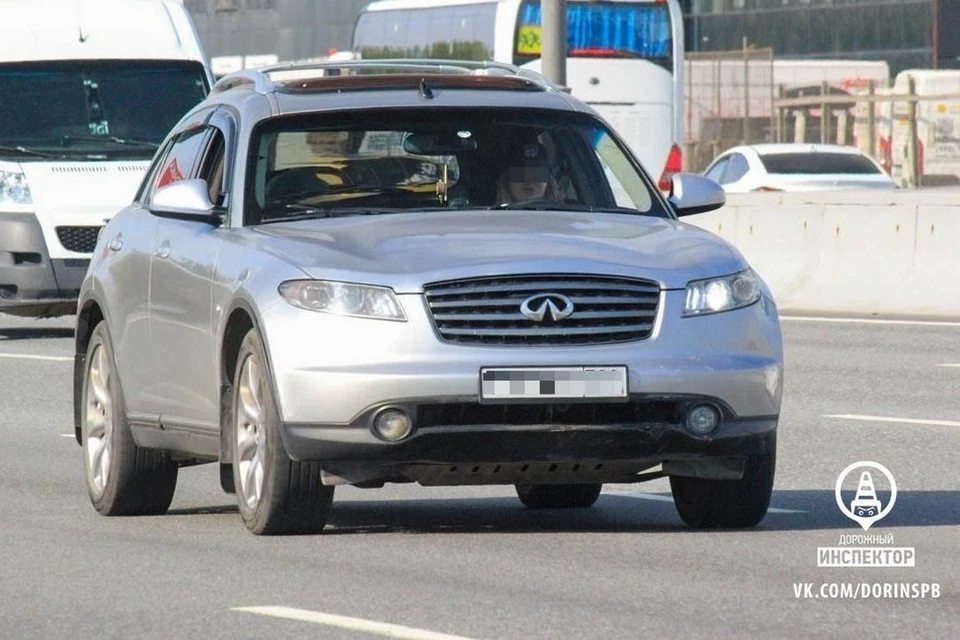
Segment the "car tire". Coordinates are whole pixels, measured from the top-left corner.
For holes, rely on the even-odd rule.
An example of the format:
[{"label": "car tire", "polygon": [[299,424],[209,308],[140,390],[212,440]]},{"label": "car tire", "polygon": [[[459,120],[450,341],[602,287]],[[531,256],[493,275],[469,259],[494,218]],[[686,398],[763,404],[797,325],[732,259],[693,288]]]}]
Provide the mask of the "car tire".
[{"label": "car tire", "polygon": [[169,452],[138,447],[133,438],[128,420],[121,386],[117,374],[111,340],[105,320],[94,328],[87,350],[81,400],[81,442],[84,456],[88,494],[96,511],[105,516],[158,515],[168,511],[175,492],[178,476],[178,466],[170,460]]},{"label": "car tire", "polygon": [[241,517],[246,527],[256,535],[314,534],[323,530],[332,505],[334,486],[322,486],[320,464],[293,461],[286,452],[280,432],[280,420],[267,363],[266,353],[256,329],[251,329],[243,339],[237,361],[232,390],[231,417],[234,485]]},{"label": "car tire", "polygon": [[235,481],[233,470],[233,465],[228,463],[219,463],[219,477],[221,488],[226,494],[236,494]]},{"label": "car tire", "polygon": [[533,509],[587,508],[593,505],[599,497],[603,484],[532,485],[518,484],[515,487],[520,501],[527,507]]},{"label": "car tire", "polygon": [[765,516],[769,506],[774,482],[776,455],[775,449],[768,454],[748,457],[745,462],[743,477],[739,480],[718,480],[676,476],[670,476],[670,484],[676,508],[682,520],[692,528],[746,528],[756,526]]}]

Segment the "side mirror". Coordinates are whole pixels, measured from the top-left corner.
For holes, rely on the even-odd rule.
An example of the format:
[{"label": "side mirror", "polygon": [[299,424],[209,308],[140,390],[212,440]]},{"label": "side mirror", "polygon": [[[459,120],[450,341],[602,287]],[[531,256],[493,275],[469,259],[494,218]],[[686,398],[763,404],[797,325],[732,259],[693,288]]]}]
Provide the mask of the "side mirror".
[{"label": "side mirror", "polygon": [[206,222],[210,224],[219,224],[222,220],[223,211],[211,202],[207,183],[200,179],[189,179],[175,182],[160,188],[153,194],[149,210],[157,216],[191,221]]},{"label": "side mirror", "polygon": [[711,179],[698,174],[680,172],[673,175],[670,195],[668,199],[678,216],[692,215],[717,209],[725,205],[725,191],[721,186]]}]

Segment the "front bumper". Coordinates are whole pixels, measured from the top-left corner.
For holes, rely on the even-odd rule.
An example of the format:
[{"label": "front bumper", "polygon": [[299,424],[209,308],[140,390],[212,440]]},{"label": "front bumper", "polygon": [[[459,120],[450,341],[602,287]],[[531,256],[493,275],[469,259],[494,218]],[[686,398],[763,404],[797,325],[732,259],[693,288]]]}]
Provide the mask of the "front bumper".
[{"label": "front bumper", "polygon": [[[683,291],[663,292],[653,334],[644,341],[611,345],[564,347],[479,347],[445,343],[438,337],[421,296],[401,295],[407,322],[361,321],[299,310],[284,303],[271,307],[261,318],[287,453],[296,460],[322,462],[327,484],[410,480],[429,485],[538,483],[633,482],[641,472],[661,464],[667,474],[736,478],[744,458],[773,451],[782,394],[782,343],[775,306],[768,298],[750,307],[707,317],[680,318]],[[545,399],[506,403],[481,402],[479,376],[481,367],[627,366],[629,398],[624,401],[557,402]],[[373,426],[379,410],[399,407],[413,418],[414,431],[396,444],[380,439]],[[721,410],[722,424],[707,436],[694,435],[683,426],[688,408],[708,402]]]},{"label": "front bumper", "polygon": [[407,322],[350,319],[301,310],[284,303],[273,305],[262,315],[261,325],[271,366],[280,418],[283,423],[340,426],[354,425],[366,413],[386,402],[479,402],[479,371],[483,367],[627,366],[629,395],[634,396],[706,396],[729,408],[732,418],[779,416],[782,388],[782,342],[774,304],[766,298],[747,308],[708,316],[681,318],[683,291],[663,292],[652,336],[646,340],[622,344],[568,347],[515,347],[469,346],[446,343],[439,339],[422,296],[400,295]]},{"label": "front bumper", "polygon": [[730,418],[728,413],[721,426],[710,436],[693,436],[678,423],[662,421],[613,424],[453,424],[417,428],[410,437],[396,444],[378,439],[371,428],[372,420],[364,418],[353,426],[332,426],[309,424],[285,424],[282,433],[288,454],[295,460],[335,463],[333,467],[353,468],[374,465],[381,468],[387,466],[528,463],[583,464],[613,461],[635,467],[631,473],[668,461],[698,461],[708,458],[739,458],[767,453],[774,447],[778,416],[746,419]]},{"label": "front bumper", "polygon": [[0,312],[29,317],[52,317],[75,313],[80,286],[89,265],[89,259],[51,259],[40,224],[33,213],[5,213],[0,216]]}]

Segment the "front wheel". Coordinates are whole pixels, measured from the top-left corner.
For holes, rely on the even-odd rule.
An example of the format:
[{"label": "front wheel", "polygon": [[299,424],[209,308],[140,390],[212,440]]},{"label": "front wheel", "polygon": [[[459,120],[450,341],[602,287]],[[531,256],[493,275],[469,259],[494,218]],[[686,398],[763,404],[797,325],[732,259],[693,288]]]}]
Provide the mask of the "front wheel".
[{"label": "front wheel", "polygon": [[515,486],[518,496],[522,503],[529,508],[536,509],[555,508],[586,508],[592,506],[598,498],[602,488],[602,484],[537,485],[529,485],[519,484]]},{"label": "front wheel", "polygon": [[286,452],[280,433],[280,420],[270,381],[265,351],[257,331],[253,329],[246,334],[241,346],[234,377],[232,407],[233,481],[243,522],[250,531],[259,535],[319,533],[324,527],[332,504],[334,487],[321,485],[320,464],[293,461]]},{"label": "front wheel", "polygon": [[743,477],[739,480],[714,480],[689,477],[670,476],[670,484],[677,511],[685,523],[694,528],[745,528],[755,526],[765,517],[769,506],[774,482],[776,453],[774,448],[768,454],[746,458]]},{"label": "front wheel", "polygon": [[100,514],[109,516],[152,515],[165,513],[171,504],[178,477],[178,468],[165,451],[139,448],[136,444],[130,431],[121,387],[116,372],[110,337],[105,321],[101,321],[94,329],[88,346],[82,391],[81,440],[85,462],[87,488],[92,505]]}]

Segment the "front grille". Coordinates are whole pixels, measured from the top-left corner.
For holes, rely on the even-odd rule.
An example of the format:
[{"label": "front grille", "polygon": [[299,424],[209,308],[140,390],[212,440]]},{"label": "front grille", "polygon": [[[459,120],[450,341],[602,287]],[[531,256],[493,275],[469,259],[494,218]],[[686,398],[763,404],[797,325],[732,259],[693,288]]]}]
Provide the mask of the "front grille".
[{"label": "front grille", "polygon": [[[660,291],[658,284],[650,281],[615,277],[567,275],[527,275],[483,278],[435,283],[425,286],[426,300],[441,338],[451,342],[484,345],[556,346],[600,344],[642,340],[651,336],[656,315]],[[573,312],[567,317],[556,321],[551,313],[539,321],[527,318],[520,312],[523,301],[546,294],[559,294],[573,303]],[[535,310],[544,301],[541,296],[532,306]]]},{"label": "front grille", "polygon": [[682,419],[683,402],[668,400],[636,400],[624,403],[516,404],[491,405],[470,403],[421,404],[416,407],[416,421],[419,428],[434,427],[497,425],[519,426],[552,425],[603,426],[650,424],[678,424]]},{"label": "front grille", "polygon": [[62,245],[68,250],[80,253],[93,253],[98,239],[98,235],[102,227],[98,226],[64,226],[56,228],[57,235]]}]

